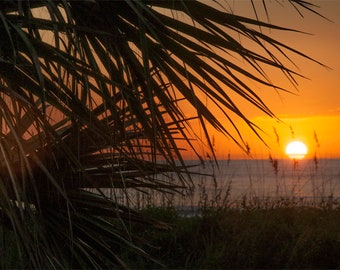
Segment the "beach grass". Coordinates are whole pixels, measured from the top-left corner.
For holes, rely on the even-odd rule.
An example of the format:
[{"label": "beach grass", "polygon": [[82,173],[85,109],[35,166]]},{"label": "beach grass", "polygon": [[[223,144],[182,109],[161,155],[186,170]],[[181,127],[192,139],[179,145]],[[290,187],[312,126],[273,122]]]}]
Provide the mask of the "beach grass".
[{"label": "beach grass", "polygon": [[[322,207],[321,208],[287,205],[279,207],[238,209],[234,208],[204,208],[199,214],[188,216],[182,216],[174,207],[151,207],[140,210],[147,218],[160,220],[170,225],[167,229],[157,229],[144,224],[131,223],[129,229],[134,237],[133,241],[151,256],[155,260],[150,260],[124,249],[123,244],[120,250],[115,250],[131,269],[256,269],[340,269],[340,207],[332,208]],[[6,256],[6,260],[2,260],[2,269],[20,268],[16,261],[16,247],[10,243],[15,234],[2,231],[7,234],[0,241],[7,241],[6,250],[1,250],[1,255]]]},{"label": "beach grass", "polygon": [[[238,268],[259,269],[340,269],[340,208],[326,209],[328,208],[292,207],[286,206],[284,207],[263,209],[259,208],[250,208],[241,210],[233,209],[207,209],[198,215],[188,217],[182,216],[173,208],[150,208],[142,210],[149,217],[164,221],[171,225],[171,230],[156,230],[145,227],[131,227],[134,231],[148,243],[144,248],[155,258],[159,260],[166,268],[207,269],[233,269]],[[132,268],[158,268],[161,266],[149,261],[127,258]]]}]

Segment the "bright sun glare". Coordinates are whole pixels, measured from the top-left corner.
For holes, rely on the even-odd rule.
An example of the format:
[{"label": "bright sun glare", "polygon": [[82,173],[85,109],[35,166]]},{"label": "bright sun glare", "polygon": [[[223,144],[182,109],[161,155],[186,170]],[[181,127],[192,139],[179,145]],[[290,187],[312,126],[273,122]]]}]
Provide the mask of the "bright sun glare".
[{"label": "bright sun glare", "polygon": [[304,158],[308,151],[307,147],[303,142],[299,141],[292,141],[287,145],[285,150],[287,155],[291,158],[294,159],[300,159]]}]

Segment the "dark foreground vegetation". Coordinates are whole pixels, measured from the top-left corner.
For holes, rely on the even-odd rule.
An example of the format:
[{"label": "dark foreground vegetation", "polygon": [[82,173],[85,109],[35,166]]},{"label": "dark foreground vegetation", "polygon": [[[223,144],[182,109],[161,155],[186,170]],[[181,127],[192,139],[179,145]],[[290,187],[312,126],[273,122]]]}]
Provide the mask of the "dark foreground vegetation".
[{"label": "dark foreground vegetation", "polygon": [[[275,268],[340,269],[340,209],[320,209],[300,207],[283,207],[285,208],[234,210],[230,209],[218,210],[207,210],[198,215],[191,217],[185,217],[178,215],[174,209],[152,208],[145,210],[145,214],[153,218],[160,219],[170,224],[172,228],[168,230],[151,230],[147,227],[139,227],[131,228],[134,232],[147,240],[148,244],[144,248],[168,268],[216,269],[237,268],[264,268],[271,269]],[[126,255],[125,261],[133,268],[158,268],[161,267],[152,261],[141,260]]]}]

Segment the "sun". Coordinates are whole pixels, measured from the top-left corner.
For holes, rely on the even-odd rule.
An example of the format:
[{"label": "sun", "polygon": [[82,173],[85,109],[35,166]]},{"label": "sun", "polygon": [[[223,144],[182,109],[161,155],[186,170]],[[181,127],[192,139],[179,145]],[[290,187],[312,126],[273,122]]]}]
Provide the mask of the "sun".
[{"label": "sun", "polygon": [[287,144],[285,151],[286,153],[291,159],[303,159],[307,153],[308,151],[307,147],[303,142],[299,141],[293,141]]}]

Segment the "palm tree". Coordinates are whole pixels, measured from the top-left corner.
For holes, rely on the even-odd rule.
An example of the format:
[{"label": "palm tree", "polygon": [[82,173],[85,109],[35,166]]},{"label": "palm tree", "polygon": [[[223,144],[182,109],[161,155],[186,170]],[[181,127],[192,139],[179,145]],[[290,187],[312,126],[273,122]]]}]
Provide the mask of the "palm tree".
[{"label": "palm tree", "polygon": [[[235,122],[235,116],[245,122],[256,134],[259,130],[238,108],[231,97],[232,92],[269,115],[275,117],[259,96],[241,78],[281,90],[280,86],[271,83],[262,67],[280,70],[294,83],[298,74],[279,61],[290,52],[314,60],[261,32],[266,28],[281,31],[291,30],[261,21],[235,15],[213,2],[177,0],[160,1],[146,0],[142,1],[122,0],[118,1],[96,0],[78,1],[58,0],[0,1],[0,119],[1,123],[0,154],[0,207],[2,238],[0,242],[2,267],[39,268],[89,267],[93,268],[126,266],[119,255],[123,245],[142,256],[149,256],[134,244],[138,241],[129,232],[129,223],[139,222],[155,226],[167,226],[159,222],[147,219],[134,210],[129,191],[146,188],[163,192],[170,192],[190,186],[190,170],[182,156],[181,147],[183,143],[201,159],[191,139],[200,139],[191,126],[192,119],[200,122],[207,145],[213,153],[213,146],[206,128],[209,124],[247,150]],[[304,9],[317,13],[314,6],[307,1],[289,0],[298,10]],[[204,99],[223,112],[225,119],[217,119]],[[183,106],[190,106],[197,112],[194,117],[186,115]],[[245,63],[243,67],[233,61],[235,55]],[[253,44],[248,47],[240,42],[240,36]],[[111,190],[113,195],[108,198],[102,188]],[[124,204],[118,199],[122,194],[127,200]],[[228,128],[222,124],[225,120],[231,122]]]}]

